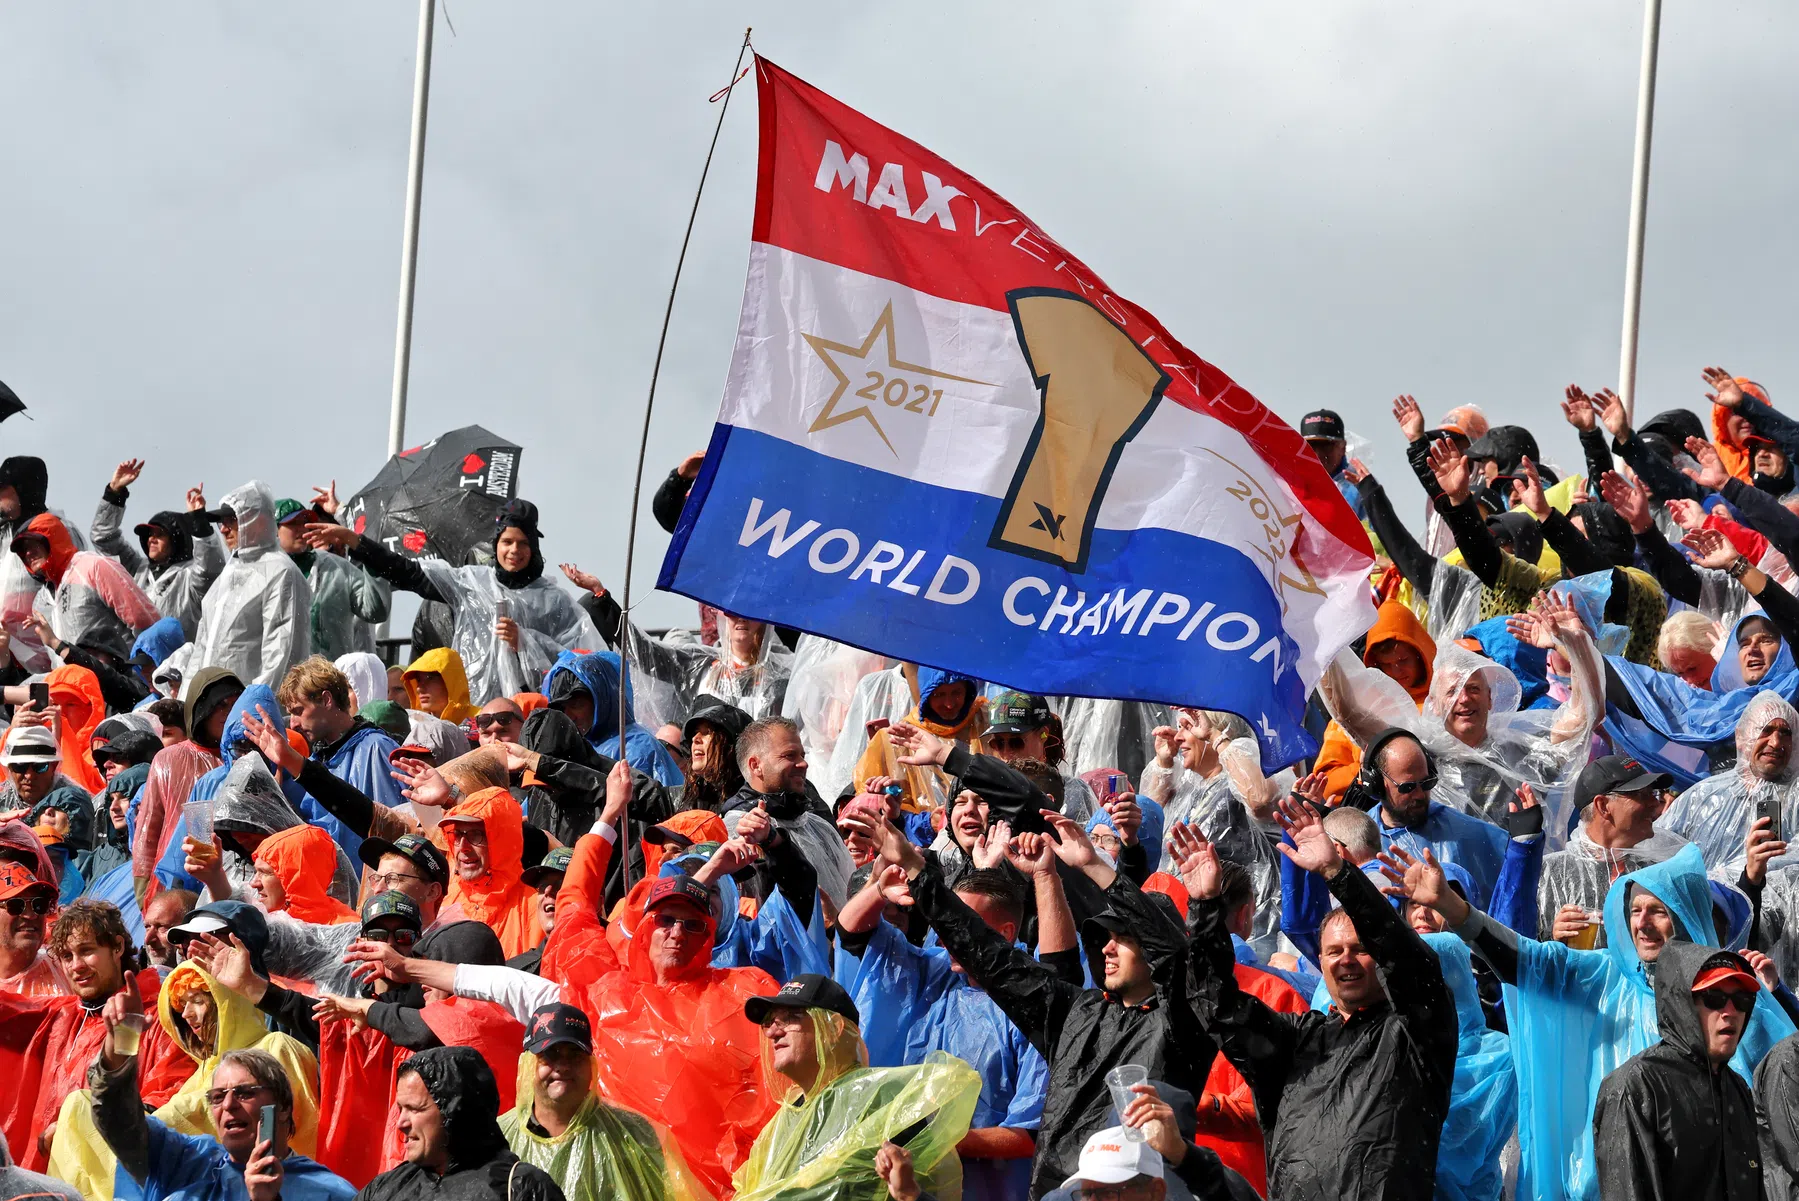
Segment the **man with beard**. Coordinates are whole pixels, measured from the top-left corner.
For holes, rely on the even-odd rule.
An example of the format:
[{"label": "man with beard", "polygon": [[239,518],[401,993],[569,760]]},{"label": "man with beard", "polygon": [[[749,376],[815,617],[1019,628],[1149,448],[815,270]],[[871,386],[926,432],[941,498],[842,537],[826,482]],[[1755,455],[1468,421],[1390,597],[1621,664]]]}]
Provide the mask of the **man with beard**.
[{"label": "man with beard", "polygon": [[161,890],[142,906],[142,918],[145,929],[144,949],[152,967],[165,972],[175,966],[181,959],[181,950],[171,944],[168,937],[169,931],[183,922],[186,917],[198,904],[198,894],[187,890],[177,888]]},{"label": "man with beard", "polygon": [[735,836],[738,822],[750,811],[762,808],[774,820],[782,837],[793,839],[818,875],[819,886],[838,908],[847,900],[849,875],[855,869],[841,837],[829,819],[829,812],[810,787],[803,747],[795,723],[784,718],[766,718],[750,723],[737,739],[736,758],[745,783],[721,812],[728,831]]},{"label": "man with beard", "polygon": [[1699,845],[1709,873],[1731,878],[1745,866],[1747,837],[1760,805],[1770,803],[1778,807],[1780,835],[1794,830],[1799,811],[1794,789],[1793,740],[1799,728],[1799,712],[1776,692],[1765,690],[1755,695],[1743,712],[1736,729],[1737,761],[1733,769],[1715,774],[1683,792],[1656,821],[1656,830],[1685,838]]}]

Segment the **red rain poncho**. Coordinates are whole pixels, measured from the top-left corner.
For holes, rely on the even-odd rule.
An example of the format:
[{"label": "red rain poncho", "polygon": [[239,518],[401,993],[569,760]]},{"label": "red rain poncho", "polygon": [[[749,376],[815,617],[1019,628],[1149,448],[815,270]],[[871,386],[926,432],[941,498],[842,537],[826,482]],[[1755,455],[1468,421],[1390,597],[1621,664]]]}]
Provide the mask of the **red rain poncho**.
[{"label": "red rain poncho", "polygon": [[[57,1116],[66,1095],[85,1086],[85,1074],[101,1050],[108,1029],[102,1016],[85,1013],[77,996],[30,997],[0,992],[0,1076],[8,1085],[0,1090],[0,1127],[17,1163],[28,1170],[43,1172],[47,1161],[38,1146],[38,1136]],[[163,1104],[193,1071],[193,1060],[153,1022],[142,1035],[139,1062],[141,1097],[154,1107]],[[127,979],[138,988],[147,1012],[155,1012],[162,982],[155,970],[146,970]]]},{"label": "red rain poncho", "polygon": [[140,804],[132,852],[133,874],[141,882],[147,882],[146,900],[159,889],[154,869],[165,853],[180,822],[181,810],[197,779],[221,765],[220,756],[191,741],[184,741],[157,753],[152,762]]},{"label": "red rain poncho", "polygon": [[[452,878],[445,903],[458,906],[467,918],[485,923],[494,930],[508,959],[537,947],[543,938],[536,892],[522,882],[523,816],[519,805],[506,788],[481,789],[451,809],[439,827],[444,833]],[[462,880],[456,868],[456,847],[460,826],[451,819],[459,817],[480,818],[486,831],[488,854],[486,874],[471,881]]]},{"label": "red rain poncho", "polygon": [[768,1093],[762,1073],[759,1030],[742,1012],[748,997],[775,993],[779,984],[757,968],[718,969],[711,966],[711,931],[680,978],[659,983],[648,956],[647,939],[632,939],[621,967],[597,915],[611,844],[591,833],[579,839],[557,900],[555,927],[544,954],[539,974],[562,984],[564,1000],[585,1010],[593,1025],[599,1075],[595,1088],[607,1102],[652,1116],[672,1132],[693,1172],[718,1198],[732,1195],[731,1174],[746,1161],[756,1137],[774,1111],[777,1100]]},{"label": "red rain poncho", "polygon": [[[413,1051],[392,1042],[378,1030],[348,1022],[334,1022],[320,1026],[320,1113],[316,1160],[360,1189],[378,1174],[398,1165],[404,1156],[393,1107],[398,1075]],[[502,1007],[491,1002],[454,998],[425,1005],[419,1014],[444,1045],[473,1047],[492,1068],[501,1098],[501,1113],[515,1104],[518,1062],[525,1035],[524,1026]]]},{"label": "red rain poncho", "polygon": [[338,866],[338,846],[322,828],[308,825],[292,826],[269,836],[259,846],[254,857],[258,866],[266,866],[274,872],[286,893],[284,911],[300,921],[322,925],[334,925],[359,921],[357,912],[328,894]]}]

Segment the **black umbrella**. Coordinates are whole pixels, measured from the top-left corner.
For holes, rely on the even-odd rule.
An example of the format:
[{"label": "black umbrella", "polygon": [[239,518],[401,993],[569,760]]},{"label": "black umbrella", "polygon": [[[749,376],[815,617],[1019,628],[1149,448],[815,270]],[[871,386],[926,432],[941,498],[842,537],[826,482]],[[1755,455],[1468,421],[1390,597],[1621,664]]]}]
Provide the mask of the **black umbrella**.
[{"label": "black umbrella", "polygon": [[339,520],[407,557],[437,557],[456,565],[466,562],[472,550],[492,543],[495,519],[503,505],[516,496],[519,457],[523,449],[476,425],[450,432],[388,460],[376,477],[345,504]]},{"label": "black umbrella", "polygon": [[12,416],[25,411],[26,407],[24,403],[11,388],[7,386],[4,382],[0,382],[0,422]]}]

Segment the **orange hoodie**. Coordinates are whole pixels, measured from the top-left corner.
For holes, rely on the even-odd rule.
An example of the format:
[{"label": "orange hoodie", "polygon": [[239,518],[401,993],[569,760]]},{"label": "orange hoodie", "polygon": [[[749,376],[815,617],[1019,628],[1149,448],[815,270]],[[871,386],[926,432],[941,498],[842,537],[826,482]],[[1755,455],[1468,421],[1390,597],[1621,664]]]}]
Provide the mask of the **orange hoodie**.
[{"label": "orange hoodie", "polygon": [[[1711,422],[1715,445],[1722,464],[1728,474],[1746,483],[1753,483],[1752,456],[1745,445],[1729,436],[1729,419],[1737,410],[1713,403],[1711,414]],[[1736,381],[1745,393],[1766,404],[1771,403],[1765,390],[1758,384],[1739,376]]]},{"label": "orange hoodie", "polygon": [[48,545],[49,560],[44,570],[44,575],[53,590],[59,587],[76,552],[73,541],[62,521],[47,511],[34,517],[27,523],[23,533],[35,534],[44,538]]},{"label": "orange hoodie", "polygon": [[315,924],[332,925],[359,921],[357,912],[327,894],[337,868],[337,844],[325,830],[309,825],[289,827],[266,838],[259,846],[254,857],[257,864],[269,868],[277,877],[286,893],[285,910],[298,920]]},{"label": "orange hoodie", "polygon": [[[509,959],[539,945],[543,936],[535,890],[522,883],[523,819],[521,807],[505,788],[491,787],[472,794],[449,811],[439,828],[444,831],[452,875],[446,903],[459,906],[469,919],[483,922],[493,929]],[[478,818],[484,825],[487,841],[487,871],[472,881],[461,878],[456,863],[456,849],[462,825],[450,819],[463,817]]]},{"label": "orange hoodie", "polygon": [[[1428,695],[1431,675],[1434,668],[1435,644],[1411,610],[1398,600],[1388,600],[1380,605],[1375,623],[1368,633],[1363,663],[1372,667],[1371,653],[1380,644],[1397,641],[1412,646],[1423,658],[1425,668],[1422,679],[1405,690],[1420,707]],[[1326,796],[1333,799],[1341,796],[1353,782],[1361,767],[1361,751],[1336,722],[1332,720],[1326,732],[1313,770],[1326,773]]]},{"label": "orange hoodie", "polygon": [[60,728],[61,772],[92,794],[98,795],[104,790],[105,780],[94,762],[91,743],[94,731],[108,713],[97,676],[85,667],[66,665],[50,671],[46,678],[52,703],[59,707],[61,719]]}]

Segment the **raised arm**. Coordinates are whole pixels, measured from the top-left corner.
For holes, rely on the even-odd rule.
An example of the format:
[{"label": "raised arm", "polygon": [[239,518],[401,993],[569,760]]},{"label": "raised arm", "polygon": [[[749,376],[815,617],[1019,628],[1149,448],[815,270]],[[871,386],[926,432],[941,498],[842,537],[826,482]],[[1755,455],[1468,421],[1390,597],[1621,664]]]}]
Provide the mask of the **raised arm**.
[{"label": "raised arm", "polygon": [[351,559],[397,588],[417,594],[424,599],[449,603],[451,598],[443,594],[430,579],[417,561],[408,559],[346,527],[332,523],[313,523],[305,526],[304,535],[309,545],[318,550],[341,549],[347,551]]},{"label": "raised arm", "polygon": [[1389,556],[1405,578],[1420,595],[1429,596],[1438,560],[1424,548],[1397,514],[1388,495],[1372,474],[1355,460],[1347,473],[1361,496],[1367,521]]}]

